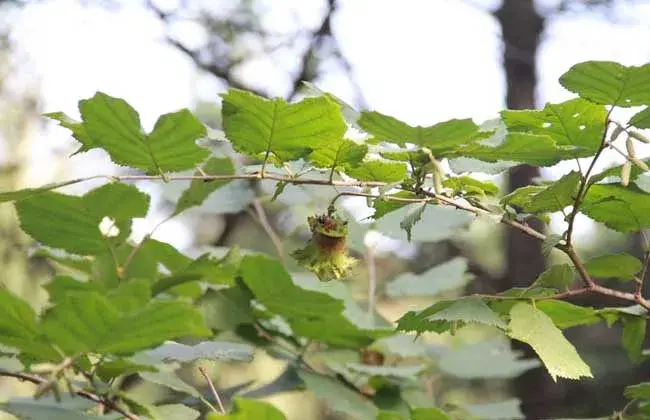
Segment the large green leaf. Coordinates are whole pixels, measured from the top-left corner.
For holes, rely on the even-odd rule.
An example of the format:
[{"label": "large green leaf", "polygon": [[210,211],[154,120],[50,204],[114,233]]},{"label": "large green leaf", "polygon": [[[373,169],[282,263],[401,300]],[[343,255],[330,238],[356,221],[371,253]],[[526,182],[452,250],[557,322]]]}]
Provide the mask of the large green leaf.
[{"label": "large green leaf", "polygon": [[603,255],[593,258],[585,263],[585,268],[590,275],[595,277],[612,278],[623,280],[631,280],[642,270],[643,266],[642,262],[632,255],[625,253],[609,254]]},{"label": "large green leaf", "polygon": [[204,337],[212,334],[205,326],[201,314],[188,303],[177,301],[153,301],[139,308],[126,312],[121,310],[107,298],[95,292],[83,292],[81,293],[71,293],[44,314],[40,329],[49,339],[65,352],[69,354],[92,351],[102,353],[126,354],[160,345],[164,341],[186,336]]},{"label": "large green leaf", "polygon": [[577,171],[572,171],[555,182],[544,186],[527,186],[518,189],[503,198],[501,202],[520,207],[524,212],[533,213],[539,213],[560,211],[574,202],[580,180],[580,175]]},{"label": "large green leaf", "polygon": [[626,387],[624,393],[625,397],[629,399],[650,400],[650,382],[644,382],[639,384],[633,385]]},{"label": "large green leaf", "polygon": [[542,311],[527,303],[518,303],[512,307],[510,312],[509,337],[529,344],[538,355],[554,381],[559,377],[571,379],[579,379],[583,377],[593,377],[590,369],[580,357],[574,347],[554,324],[551,318]]},{"label": "large green leaf", "polygon": [[369,344],[375,339],[391,334],[391,329],[363,329],[351,321],[343,312],[345,308],[344,302],[327,294],[305,289],[296,285],[280,263],[265,256],[245,256],[240,267],[243,280],[258,301],[262,304],[271,312],[286,318],[295,333],[302,336],[315,339],[336,346],[355,348]]},{"label": "large green leaf", "polygon": [[577,98],[558,104],[547,104],[543,110],[506,110],[501,113],[504,121],[510,132],[516,132],[546,135],[552,138],[558,146],[575,146],[580,148],[575,150],[574,157],[585,157],[593,155],[600,146],[602,136],[605,126],[607,112],[605,107],[595,104],[583,99]]},{"label": "large green leaf", "polygon": [[597,222],[601,222],[611,229],[624,233],[638,231],[650,227],[650,195],[633,186],[625,187],[614,184],[597,184],[591,186],[581,208],[581,212]]},{"label": "large green leaf", "polygon": [[268,100],[245,91],[230,89],[228,93],[223,95],[223,104],[222,113],[224,130],[235,150],[245,154],[256,156],[262,154],[268,157],[272,155],[281,161],[292,160],[307,156],[310,152],[321,148],[332,142],[340,141],[347,128],[337,103],[325,96],[305,99],[295,104],[290,104],[281,99]]},{"label": "large green leaf", "polygon": [[458,151],[457,156],[473,158],[488,162],[507,161],[513,161],[540,166],[551,166],[563,160],[572,158],[578,149],[574,146],[558,145],[555,142],[550,136],[515,132],[506,135],[504,142],[496,146],[475,143],[464,147]]},{"label": "large green leaf", "polygon": [[374,420],[380,411],[377,408],[374,404],[357,392],[348,388],[339,381],[329,377],[303,370],[299,370],[298,374],[308,389],[319,399],[326,400],[333,411],[346,414],[357,420]]},{"label": "large green leaf", "polygon": [[[200,206],[210,194],[226,184],[231,180],[206,180],[194,179],[191,183],[188,189],[186,189],[178,200],[174,214],[178,214],[191,207]],[[235,171],[231,158],[222,158],[212,157],[203,166],[202,171],[197,171],[194,175],[233,175]]]},{"label": "large green leaf", "polygon": [[[78,152],[100,147],[107,151],[115,163],[144,170],[148,173],[159,173],[179,171],[193,168],[209,155],[209,151],[198,146],[196,140],[206,135],[206,129],[188,109],[163,115],[158,119],[151,134],[146,134],[141,127],[139,115],[126,101],[98,92],[91,98],[79,101],[79,108],[83,122],[81,127],[76,123],[67,123],[63,126],[72,129],[74,137],[84,145]],[[61,121],[60,115],[54,113],[54,118]]]},{"label": "large green leaf", "polygon": [[[109,239],[119,241],[129,237],[132,218],[146,216],[149,204],[149,196],[139,191],[136,187],[120,183],[109,183],[91,191],[80,197],[62,194],[50,191],[15,203],[22,229],[36,240],[46,245],[82,255],[98,254],[106,251]],[[120,233],[114,239],[103,235],[98,226],[104,217],[113,219]]]},{"label": "large green leaf", "polygon": [[481,300],[474,297],[467,297],[454,300],[441,301],[418,312],[410,311],[398,320],[398,330],[407,331],[415,331],[419,333],[430,331],[441,333],[450,329],[453,322],[457,323],[461,326],[467,323],[477,323],[484,324],[504,329],[507,327],[506,323]]},{"label": "large green leaf", "polygon": [[404,146],[408,143],[427,148],[436,156],[443,157],[454,153],[458,147],[486,137],[489,132],[479,132],[479,127],[470,119],[454,119],[427,127],[418,126],[414,127],[394,118],[375,111],[363,111],[358,123],[361,127],[369,133],[373,135],[376,141],[385,141]]},{"label": "large green leaf", "polygon": [[593,102],[600,104],[627,107],[650,104],[650,65],[638,66],[625,66],[616,62],[604,61],[587,61],[573,66],[564,74],[560,78],[560,83],[567,89]]}]

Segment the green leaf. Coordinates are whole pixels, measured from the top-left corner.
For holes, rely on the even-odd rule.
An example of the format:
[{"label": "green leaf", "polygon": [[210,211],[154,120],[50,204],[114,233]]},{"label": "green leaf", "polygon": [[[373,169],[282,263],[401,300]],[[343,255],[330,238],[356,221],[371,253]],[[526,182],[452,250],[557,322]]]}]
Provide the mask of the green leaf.
[{"label": "green leaf", "polygon": [[180,171],[193,168],[209,155],[209,151],[198,146],[194,141],[206,135],[205,127],[186,109],[173,113],[162,115],[156,123],[152,132],[148,135],[143,132],[138,114],[126,101],[98,92],[93,97],[79,102],[79,106],[85,131],[92,142],[92,147],[101,147],[107,151],[115,163],[145,170],[148,174]]},{"label": "green leaf", "polygon": [[644,382],[635,385],[627,386],[624,392],[625,397],[632,400],[650,400],[650,382]]},{"label": "green leaf", "polygon": [[580,148],[575,150],[574,157],[586,157],[591,156],[599,149],[607,115],[607,110],[602,106],[594,104],[584,99],[577,98],[558,104],[547,104],[543,110],[506,110],[501,113],[504,122],[510,132],[516,132],[540,135],[546,135],[552,138],[558,146],[574,146]]},{"label": "green leaf", "polygon": [[637,128],[644,129],[650,128],[650,107],[647,107],[641,111],[637,113],[629,120],[628,125],[633,126]]},{"label": "green leaf", "polygon": [[83,145],[71,155],[72,156],[89,150],[98,146],[88,134],[82,122],[74,120],[62,112],[44,113],[45,117],[58,121],[59,125],[70,130],[74,138]]},{"label": "green leaf", "polygon": [[45,313],[40,329],[47,337],[67,354],[73,354],[92,351],[102,353],[128,354],[140,350],[157,346],[166,340],[187,336],[204,337],[212,334],[204,325],[202,317],[198,311],[185,302],[163,301],[155,301],[128,312],[123,312],[107,298],[94,292],[84,292],[82,293],[70,293],[67,297]]},{"label": "green leaf", "polygon": [[580,325],[589,325],[597,323],[602,320],[593,309],[594,308],[574,305],[568,302],[557,300],[543,300],[536,303],[536,307],[548,316],[559,329],[564,329]]},{"label": "green leaf", "polygon": [[418,126],[414,127],[394,118],[375,111],[364,111],[358,122],[360,126],[375,138],[377,142],[385,141],[404,146],[408,143],[431,150],[434,156],[443,157],[453,153],[458,147],[486,137],[490,133],[479,133],[479,127],[470,119],[454,119],[427,127]]},{"label": "green leaf", "polygon": [[635,275],[642,270],[643,266],[641,261],[629,254],[625,253],[607,254],[596,257],[590,260],[585,263],[585,268],[590,275],[596,277],[609,278],[613,278],[626,281],[633,280]]},{"label": "green leaf", "polygon": [[362,181],[375,181],[388,182],[388,183],[401,181],[407,177],[407,169],[405,164],[398,162],[388,162],[376,160],[369,160],[358,166],[353,167],[349,167],[345,169],[346,174],[353,178]]},{"label": "green leaf", "polygon": [[638,231],[650,227],[650,195],[633,186],[623,187],[619,185],[611,184],[603,185],[597,184],[591,186],[581,208],[581,212],[597,222],[601,222],[611,229],[625,233]]},{"label": "green leaf", "polygon": [[553,249],[564,239],[562,235],[554,234],[548,234],[542,243],[541,249],[544,256],[548,256]]},{"label": "green leaf", "polygon": [[35,188],[28,188],[15,191],[0,193],[0,203],[4,202],[17,201],[23,200],[31,197],[36,196],[42,193],[65,186],[74,184],[86,181],[89,178],[78,178],[76,179],[48,184],[41,187]]},{"label": "green leaf", "polygon": [[574,275],[572,267],[568,264],[558,264],[550,267],[539,276],[533,284],[533,286],[554,288],[560,290],[565,290],[573,283]]},{"label": "green leaf", "polygon": [[443,187],[452,189],[452,195],[456,196],[458,195],[477,196],[493,196],[498,194],[499,190],[498,186],[491,182],[487,181],[481,181],[468,176],[449,177],[443,181]]},{"label": "green leaf", "polygon": [[436,407],[421,407],[419,408],[413,408],[411,411],[411,420],[451,420],[452,418],[446,413],[440,409]]},{"label": "green leaf", "polygon": [[201,413],[200,412],[182,404],[168,404],[164,405],[156,406],[156,411],[162,419],[191,420],[194,420],[200,417]]},{"label": "green leaf", "polygon": [[518,303],[512,307],[510,312],[509,337],[529,344],[538,355],[554,381],[559,377],[571,379],[579,379],[583,377],[593,377],[590,369],[580,357],[574,347],[554,324],[551,318],[542,311],[527,303]]},{"label": "green leaf", "polygon": [[408,312],[398,320],[398,330],[407,331],[415,331],[419,333],[430,331],[441,333],[450,329],[453,322],[468,323],[480,323],[504,329],[507,327],[504,321],[481,300],[473,297],[466,297],[455,300],[440,301],[418,312],[410,311]]},{"label": "green leaf", "polygon": [[5,290],[0,289],[0,343],[20,351],[32,357],[35,357],[41,360],[55,361],[61,358],[52,347],[40,340],[36,318],[36,314],[27,302]]},{"label": "green leaf", "polygon": [[623,329],[622,340],[622,346],[627,352],[630,359],[635,363],[640,361],[646,334],[646,319],[640,316],[624,315],[622,318]]},{"label": "green leaf", "polygon": [[432,296],[442,292],[460,287],[467,283],[468,277],[466,274],[467,268],[467,259],[460,257],[456,257],[441,264],[433,267],[421,274],[405,273],[400,275],[386,286],[386,295],[392,297],[417,296]]},{"label": "green leaf", "polygon": [[80,398],[75,398],[65,397],[62,402],[58,402],[53,398],[45,397],[37,400],[30,397],[12,397],[7,401],[0,404],[0,409],[10,413],[22,419],[31,420],[40,420],[44,419],[53,420],[77,420],[100,419],[101,417],[85,414],[82,411],[88,410],[95,405],[92,401]]},{"label": "green leaf", "polygon": [[88,281],[82,282],[70,276],[57,276],[49,283],[43,287],[47,290],[50,298],[50,302],[62,302],[69,293],[80,292],[98,292],[99,294],[103,294],[107,293],[107,289],[103,283],[94,281]]},{"label": "green leaf", "polygon": [[377,220],[389,213],[405,206],[409,203],[398,201],[390,200],[390,198],[408,198],[412,199],[416,198],[415,194],[408,191],[399,191],[398,193],[392,194],[386,196],[386,199],[382,198],[378,198],[374,200],[372,205],[375,210],[375,212],[372,217],[373,219]]},{"label": "green leaf", "polygon": [[504,142],[497,146],[490,146],[479,143],[472,144],[464,147],[458,151],[458,156],[473,158],[488,162],[507,161],[514,161],[539,166],[551,166],[563,160],[570,159],[575,153],[577,149],[572,146],[558,146],[550,136],[546,135],[539,135],[515,132],[507,134]]},{"label": "green leaf", "polygon": [[[589,182],[592,184],[597,183],[611,177],[614,179],[608,180],[604,183],[616,183],[620,182],[621,178],[621,171],[623,165],[617,165],[607,169],[602,172],[591,177]],[[643,172],[637,165],[632,165],[630,176],[630,182],[636,181]],[[642,159],[642,161],[648,165],[650,165],[650,159]]]},{"label": "green leaf", "polygon": [[404,418],[400,413],[393,411],[386,411],[382,410],[378,415],[376,419],[377,420],[404,420]]},{"label": "green leaf", "polygon": [[215,418],[223,419],[236,420],[285,420],[283,413],[271,404],[267,402],[241,398],[236,398],[233,400],[234,408],[233,412],[225,415],[216,416]]},{"label": "green leaf", "polygon": [[[211,193],[230,182],[230,180],[206,180],[194,179],[191,183],[188,189],[183,192],[177,203],[174,215],[178,214],[187,209],[196,206],[200,206]],[[202,170],[195,173],[196,176],[205,174],[210,175],[233,175],[235,171],[231,158],[220,158],[212,157],[204,164]]]},{"label": "green leaf", "polygon": [[554,182],[544,186],[527,186],[518,189],[503,198],[501,202],[520,207],[524,212],[531,213],[540,213],[560,211],[566,207],[573,204],[581,177],[579,172],[573,171]]},{"label": "green leaf", "polygon": [[[49,191],[15,203],[22,229],[35,239],[46,245],[82,255],[91,255],[106,252],[110,240],[121,241],[129,236],[131,227],[131,219],[137,217],[145,217],[149,206],[149,196],[139,191],[136,187],[120,183],[109,183],[93,190],[80,197],[62,194]],[[118,236],[111,238],[103,235],[98,226],[104,217],[113,219],[119,231]]]},{"label": "green leaf", "polygon": [[329,377],[299,369],[298,374],[308,389],[319,399],[326,400],[333,411],[340,413],[346,414],[355,419],[362,420],[374,420],[379,412],[376,406],[357,392],[344,386],[340,381],[337,381]]},{"label": "green leaf", "polygon": [[410,379],[415,377],[425,369],[425,365],[409,365],[387,366],[380,366],[370,365],[354,362],[344,364],[346,368],[352,371],[372,376],[380,376],[394,378]]},{"label": "green leaf", "polygon": [[159,360],[165,363],[172,361],[184,363],[201,359],[225,361],[230,362],[252,362],[254,349],[248,345],[234,342],[218,341],[210,341],[202,342],[196,345],[186,345],[172,341],[168,341],[160,346],[145,353],[149,357]]},{"label": "green leaf", "polygon": [[412,238],[412,230],[415,224],[421,220],[423,214],[426,207],[427,207],[427,203],[420,203],[422,204],[417,204],[410,207],[410,210],[404,218],[400,223],[400,227],[406,231],[407,236],[407,240],[410,242]]},{"label": "green leaf", "polygon": [[493,340],[473,342],[452,349],[444,353],[440,358],[438,362],[442,372],[462,379],[471,380],[490,378],[496,378],[507,379],[514,378],[529,370],[540,366],[539,360],[534,359],[520,360],[521,354],[512,350],[508,340]]},{"label": "green leaf", "polygon": [[281,99],[268,100],[245,91],[230,89],[227,94],[222,95],[223,101],[222,113],[224,130],[236,151],[253,156],[265,153],[265,160],[272,155],[281,162],[298,159],[306,156],[312,151],[323,147],[330,143],[340,141],[347,128],[337,103],[327,97],[308,98],[292,105]]},{"label": "green leaf", "polygon": [[309,161],[319,168],[326,168],[332,171],[344,168],[350,168],[360,166],[368,151],[368,147],[364,144],[360,144],[348,139],[341,138],[330,142],[315,150],[308,157]]},{"label": "green leaf", "polygon": [[625,66],[615,62],[605,61],[588,61],[572,66],[560,79],[560,83],[567,89],[597,104],[612,105],[627,107],[650,104],[650,65],[638,66]]},{"label": "green leaf", "polygon": [[328,294],[307,290],[294,284],[281,263],[261,255],[249,256],[244,257],[241,266],[241,274],[244,282],[255,296],[256,300],[271,312],[286,318],[294,332],[298,335],[315,339],[333,346],[350,347],[354,348],[367,345],[376,339],[391,334],[391,329],[362,329],[343,314],[345,306],[343,301],[332,297]]}]

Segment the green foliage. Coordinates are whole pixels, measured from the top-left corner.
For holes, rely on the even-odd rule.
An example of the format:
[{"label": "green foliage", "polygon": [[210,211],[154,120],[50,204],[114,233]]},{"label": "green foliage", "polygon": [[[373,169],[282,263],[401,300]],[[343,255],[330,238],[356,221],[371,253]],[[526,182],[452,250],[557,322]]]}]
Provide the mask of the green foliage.
[{"label": "green foliage", "polygon": [[[0,288],[0,374],[36,383],[35,398],[9,398],[1,408],[22,418],[98,418],[97,406],[113,413],[100,418],[117,418],[116,409],[147,418],[198,418],[201,403],[208,419],[285,419],[277,407],[250,398],[304,389],[327,403],[331,410],[354,419],[522,418],[517,400],[436,406],[422,384],[434,375],[469,380],[507,380],[542,364],[552,378],[589,379],[593,373],[562,331],[578,326],[621,323],[621,346],[635,364],[642,361],[649,303],[641,283],[650,255],[642,259],[624,253],[600,255],[585,262],[578,256],[573,231],[578,213],[623,234],[650,228],[650,203],[645,172],[650,159],[636,156],[633,145],[648,139],[628,127],[650,128],[650,66],[628,67],[609,62],[586,62],[573,66],[559,81],[581,97],[535,110],[504,110],[498,119],[479,125],[468,119],[455,119],[427,126],[413,126],[374,111],[359,112],[332,95],[309,85],[310,98],[293,103],[233,89],[222,95],[223,144],[233,146],[225,158],[207,137],[206,127],[187,109],[160,116],[151,133],[144,133],[138,113],[126,101],[100,93],[79,102],[80,122],[58,112],[46,115],[70,131],[81,146],[76,153],[102,148],[114,162],[145,175],[101,175],[0,193],[0,202],[13,202],[22,230],[40,245],[32,255],[52,262],[53,277],[42,285],[46,301],[30,305],[9,288]],[[563,252],[571,263],[553,264],[531,284],[490,295],[457,296],[456,292],[470,280],[467,261],[460,256],[417,275],[405,269],[379,284],[375,294],[427,302],[388,322],[344,283],[360,272],[349,252],[361,261],[365,252],[364,235],[371,229],[392,238],[420,243],[449,238],[478,217],[503,223],[541,241],[544,252]],[[308,219],[313,237],[303,246],[285,250],[297,237],[274,239],[280,259],[232,247],[220,258],[214,249],[191,257],[148,234],[138,243],[131,236],[132,221],[149,213],[150,197],[129,182],[143,179],[170,182],[191,179],[188,187],[178,193],[167,219],[191,208],[220,213],[243,209],[254,200]],[[284,360],[288,366],[280,377],[245,394],[229,394],[226,413],[217,413],[212,397],[186,381],[180,370],[195,369],[199,362],[249,363],[259,351]],[[477,172],[495,174],[518,163],[547,166],[589,157],[589,165],[576,165],[556,181],[516,189],[505,196],[496,184],[470,175]],[[341,196],[362,196],[374,211],[369,224],[334,217]],[[608,153],[622,132],[626,132],[629,163],[592,174],[597,159]],[[127,386],[130,375],[186,399],[147,403]],[[529,216],[564,211],[565,230],[538,233],[525,223]],[[630,304],[597,309],[566,302],[563,298],[585,293],[601,294]],[[625,389],[640,415],[649,412],[650,388],[646,382]],[[454,334],[464,328],[491,338],[468,341],[459,333],[452,347],[427,341],[430,334]],[[81,195],[62,194],[53,190],[92,179],[111,180]],[[645,106],[626,125],[609,120],[615,107]],[[509,338],[529,344],[540,359],[523,360],[509,347]],[[635,293],[600,284],[601,278],[635,282]],[[344,137],[349,127],[369,136],[365,142]],[[268,232],[268,221],[260,212],[256,216]],[[235,162],[256,160],[243,168]],[[317,274],[290,272],[298,268]]]}]

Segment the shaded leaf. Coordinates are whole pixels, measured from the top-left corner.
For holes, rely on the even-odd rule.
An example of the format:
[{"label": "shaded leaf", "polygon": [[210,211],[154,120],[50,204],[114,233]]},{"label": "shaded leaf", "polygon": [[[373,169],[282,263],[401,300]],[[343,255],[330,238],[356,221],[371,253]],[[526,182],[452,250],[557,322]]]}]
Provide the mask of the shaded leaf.
[{"label": "shaded leaf", "polygon": [[379,412],[376,406],[357,392],[346,387],[340,382],[329,377],[303,370],[299,370],[298,374],[305,384],[308,390],[314,394],[317,398],[327,401],[330,409],[336,412],[347,414],[358,420],[374,420]]},{"label": "shaded leaf", "polygon": [[172,341],[168,341],[156,348],[148,351],[144,354],[165,363],[172,361],[184,363],[201,359],[227,361],[228,362],[252,362],[254,349],[248,345],[236,342],[216,341],[208,341],[202,342],[196,345],[186,345]]},{"label": "shaded leaf", "polygon": [[626,66],[612,61],[587,61],[573,66],[564,74],[560,78],[560,83],[567,89],[595,103],[607,105],[614,105],[622,107],[627,107],[650,104],[650,65],[638,66]]},{"label": "shaded leaf", "polygon": [[576,150],[573,146],[558,146],[550,136],[521,133],[514,132],[507,135],[504,142],[497,146],[490,146],[477,143],[464,147],[458,151],[458,156],[473,158],[488,162],[507,161],[514,161],[539,166],[551,166],[563,160],[572,158]]},{"label": "shaded leaf", "polygon": [[407,239],[410,243],[412,237],[411,233],[413,228],[416,223],[420,221],[423,213],[427,204],[426,202],[421,204],[417,204],[411,207],[410,210],[404,218],[400,223],[400,227],[406,231]]},{"label": "shaded leaf", "polygon": [[153,301],[133,311],[123,312],[105,297],[93,292],[83,293],[72,293],[45,313],[40,329],[47,337],[67,354],[73,354],[92,351],[103,353],[127,354],[144,349],[154,347],[167,340],[185,336],[204,337],[212,334],[203,324],[203,320],[199,312],[187,303],[178,301]]},{"label": "shaded leaf", "polygon": [[[139,191],[136,187],[120,183],[110,183],[95,189],[80,197],[62,194],[50,191],[15,203],[22,229],[35,239],[46,245],[82,255],[91,255],[107,251],[108,240],[113,239],[117,241],[127,238],[130,232],[132,218],[146,216],[149,204],[149,196]],[[120,233],[114,238],[109,238],[100,231],[99,225],[105,217],[113,219]],[[114,203],[121,203],[117,207]]]},{"label": "shaded leaf", "polygon": [[460,287],[464,285],[468,279],[466,275],[467,267],[467,260],[461,257],[457,257],[433,267],[421,274],[405,273],[400,275],[386,286],[386,294],[391,297],[436,295],[441,292]]},{"label": "shaded leaf", "polygon": [[374,137],[377,142],[385,141],[404,146],[408,143],[431,150],[434,156],[443,157],[453,153],[458,147],[486,137],[489,133],[479,133],[479,127],[470,119],[454,119],[427,127],[418,126],[413,127],[392,117],[373,111],[363,111],[358,122],[360,126]]},{"label": "shaded leaf", "polygon": [[646,107],[646,108],[642,110],[637,113],[629,120],[628,124],[637,128],[645,129],[650,128],[650,107]]},{"label": "shaded leaf", "polygon": [[368,147],[364,144],[360,144],[348,139],[341,138],[330,142],[315,150],[308,157],[309,161],[319,168],[326,168],[333,171],[345,168],[349,168],[359,166],[362,162],[368,151]]},{"label": "shaded leaf", "polygon": [[540,310],[527,303],[518,303],[512,307],[510,312],[509,337],[529,344],[538,355],[554,381],[559,377],[571,379],[579,379],[583,377],[593,377],[590,369],[580,357],[574,347],[554,324],[551,318]]},{"label": "shaded leaf", "polygon": [[381,197],[373,200],[372,206],[375,210],[372,218],[376,220],[391,212],[408,205],[408,203],[399,201],[390,200],[390,198],[416,198],[415,194],[407,191],[400,191],[394,194],[387,195],[385,199]]},{"label": "shaded leaf", "polygon": [[599,256],[591,259],[585,263],[585,268],[590,275],[595,277],[612,278],[629,281],[633,279],[635,275],[641,271],[643,267],[642,261],[631,255],[626,253],[620,253],[618,254],[608,254]]},{"label": "shaded leaf", "polygon": [[82,412],[91,408],[95,405],[92,401],[80,398],[73,398],[67,397],[60,403],[53,398],[44,397],[37,400],[30,397],[12,397],[7,401],[0,404],[0,408],[4,411],[11,413],[22,419],[31,420],[40,420],[44,419],[53,420],[77,420],[100,419],[101,417],[86,414]]},{"label": "shaded leaf", "polygon": [[624,393],[625,397],[629,399],[646,400],[650,400],[650,382],[645,382],[634,385],[626,386]]},{"label": "shaded leaf", "polygon": [[169,404],[163,405],[156,406],[156,411],[162,419],[189,420],[194,420],[200,417],[200,412],[182,404]]},{"label": "shaded leaf", "polygon": [[436,407],[419,407],[411,409],[411,420],[451,420],[452,418],[446,413],[440,409]]},{"label": "shaded leaf", "polygon": [[646,319],[640,316],[624,315],[622,318],[623,329],[622,340],[622,345],[631,360],[636,363],[641,359],[646,332]]},{"label": "shaded leaf", "polygon": [[416,376],[425,369],[425,365],[409,365],[387,366],[381,366],[369,365],[355,362],[345,363],[346,368],[352,371],[373,376],[382,376],[386,377],[410,379]]},{"label": "shaded leaf", "polygon": [[275,408],[271,403],[242,398],[235,398],[233,401],[234,407],[233,412],[225,415],[221,415],[216,417],[221,419],[240,420],[285,420],[285,417],[279,409]]},{"label": "shaded leaf", "polygon": [[565,290],[573,283],[574,277],[574,273],[572,267],[568,264],[558,264],[552,266],[547,269],[537,278],[533,284],[533,286],[554,288],[560,290]]},{"label": "shaded leaf", "polygon": [[520,352],[513,352],[508,341],[500,340],[488,340],[463,345],[446,352],[439,360],[439,368],[445,373],[467,380],[490,378],[500,378],[505,379],[514,378],[526,371],[540,366],[539,360],[533,359],[522,360]]},{"label": "shaded leaf", "polygon": [[281,162],[307,156],[311,151],[324,147],[329,143],[339,141],[343,136],[347,128],[337,103],[327,97],[308,98],[292,105],[281,99],[268,100],[245,91],[230,89],[227,94],[222,95],[223,101],[222,113],[224,130],[236,151],[253,156],[265,154],[266,158],[273,156]]},{"label": "shaded leaf", "polygon": [[489,181],[481,181],[468,176],[459,176],[447,178],[443,181],[443,187],[452,189],[452,195],[466,195],[470,196],[474,195],[483,196],[495,196],[499,191],[498,186]]},{"label": "shaded leaf", "polygon": [[[200,206],[211,193],[230,182],[230,180],[207,180],[194,179],[191,183],[188,189],[186,189],[178,200],[174,214],[178,214],[191,207]],[[235,171],[231,158],[220,158],[212,157],[203,165],[202,172],[207,175],[233,175]],[[201,171],[197,171],[195,175],[202,175]]]},{"label": "shaded leaf", "polygon": [[407,175],[406,165],[398,162],[388,162],[376,160],[369,160],[358,166],[345,168],[345,171],[347,175],[361,181],[397,182],[406,179]]},{"label": "shaded leaf", "polygon": [[258,301],[271,312],[286,318],[294,332],[298,335],[315,339],[334,346],[349,347],[353,348],[368,345],[375,339],[392,334],[390,329],[363,329],[351,321],[343,312],[345,308],[344,302],[327,294],[305,289],[295,284],[280,262],[261,255],[249,256],[244,257],[241,266],[241,273],[243,280]]}]

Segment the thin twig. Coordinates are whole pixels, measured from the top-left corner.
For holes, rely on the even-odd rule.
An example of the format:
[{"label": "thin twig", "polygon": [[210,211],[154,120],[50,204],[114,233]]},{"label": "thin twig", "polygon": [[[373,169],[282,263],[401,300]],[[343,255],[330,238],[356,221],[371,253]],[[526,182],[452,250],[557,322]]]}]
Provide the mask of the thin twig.
[{"label": "thin twig", "polygon": [[580,182],[578,192],[574,201],[572,210],[567,220],[568,224],[566,240],[567,245],[571,245],[573,241],[573,232],[575,223],[575,219],[580,210],[581,205],[588,191],[590,185],[589,180],[591,173],[593,170],[596,162],[607,145],[607,138],[608,128],[610,121],[610,116],[614,108],[612,106],[607,113],[605,119],[605,124],[602,135],[600,145],[587,170],[583,175]]},{"label": "thin twig", "polygon": [[276,249],[277,254],[283,265],[287,264],[285,257],[284,247],[282,241],[278,235],[273,228],[267,217],[266,213],[259,199],[255,199],[252,203],[256,213],[258,221],[273,243]]},{"label": "thin twig", "polygon": [[208,384],[211,391],[217,402],[219,408],[219,412],[222,414],[226,414],[226,411],[223,404],[221,399],[211,379],[207,373],[204,367],[200,366],[198,369]]},{"label": "thin twig", "polygon": [[[75,389],[72,391],[77,395],[83,398],[94,402],[103,406],[107,409],[115,411],[119,413],[127,419],[132,420],[141,420],[138,416],[123,409],[114,402],[107,398],[85,390]],[[11,377],[36,384],[41,384],[47,382],[47,379],[34,375],[17,372],[12,372],[0,370],[0,376]]]}]

